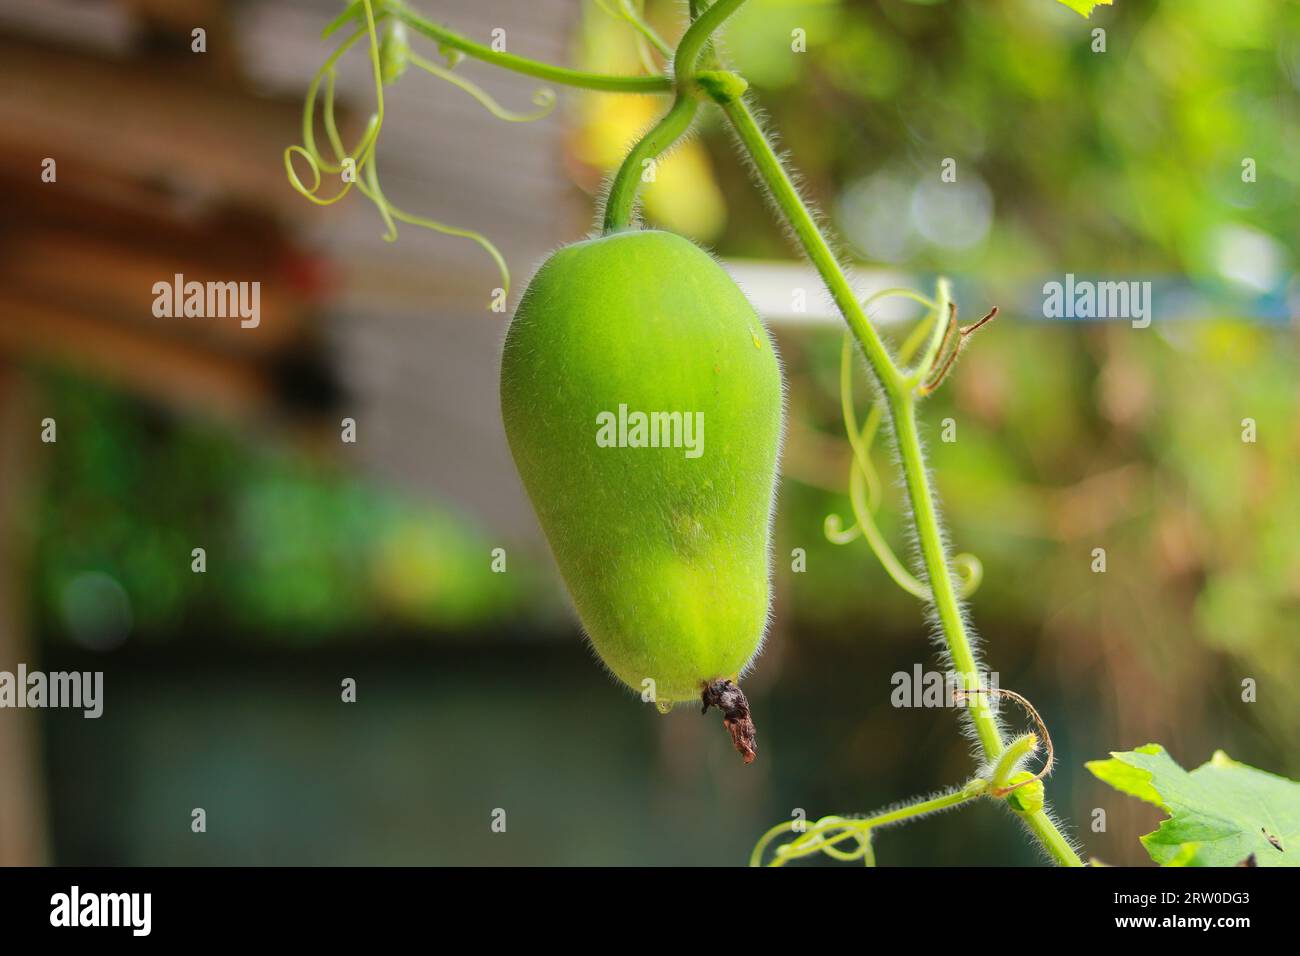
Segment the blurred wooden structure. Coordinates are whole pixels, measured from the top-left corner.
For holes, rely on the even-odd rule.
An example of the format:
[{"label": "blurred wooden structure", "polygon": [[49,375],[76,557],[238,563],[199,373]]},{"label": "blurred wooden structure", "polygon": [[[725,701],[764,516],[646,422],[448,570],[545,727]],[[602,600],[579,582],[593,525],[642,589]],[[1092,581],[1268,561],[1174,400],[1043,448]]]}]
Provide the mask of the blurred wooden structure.
[{"label": "blurred wooden structure", "polygon": [[[15,674],[18,663],[32,660],[25,622],[28,544],[34,531],[23,512],[31,494],[28,452],[38,435],[31,427],[31,405],[24,380],[14,369],[0,362],[0,565],[0,670]],[[42,764],[39,750],[38,719],[31,711],[0,709],[0,865],[33,865],[48,861]]]},{"label": "blurred wooden structure", "polygon": [[[285,369],[306,367],[300,357],[320,351],[306,317],[320,291],[321,266],[296,248],[282,221],[292,207],[261,173],[229,151],[233,141],[270,154],[298,113],[294,103],[255,97],[223,83],[210,84],[190,66],[174,66],[172,58],[124,63],[99,54],[73,53],[0,37],[0,179],[10,200],[0,232],[0,354],[68,366],[158,398],[211,413],[247,414],[292,397],[281,380]],[[261,321],[255,330],[230,320],[154,318],[152,286],[179,274],[194,281],[258,281],[261,285]]]},{"label": "blurred wooden structure", "polygon": [[[504,317],[485,308],[498,281],[492,262],[473,244],[406,228],[398,245],[382,242],[379,217],[359,195],[325,211],[294,194],[283,177],[282,150],[300,139],[301,93],[328,51],[318,35],[340,7],[338,0],[288,0],[276,4],[202,0],[0,0],[0,305],[0,668],[36,660],[24,636],[25,557],[17,529],[27,501],[23,474],[38,482],[40,416],[15,397],[28,392],[22,370],[34,366],[66,367],[190,414],[221,417],[245,429],[292,423],[294,435],[335,435],[342,414],[358,420],[358,465],[383,479],[458,505],[507,533],[535,534],[535,527],[513,472],[496,411],[496,367]],[[590,210],[564,177],[561,112],[539,124],[501,125],[461,91],[417,75],[390,90],[380,156],[386,190],[400,206],[492,235],[514,267],[516,293],[546,250],[585,231]],[[48,861],[36,717],[0,711],[0,865]],[[523,53],[563,62],[577,7],[563,0],[518,4],[502,0],[445,0],[430,11],[483,40],[500,25]],[[261,314],[257,328],[241,328],[237,319],[155,318],[153,285],[179,274],[187,281],[260,282]],[[339,99],[355,117],[371,110],[372,86],[363,57],[341,68]],[[477,80],[506,103],[527,104],[536,83],[469,65]],[[206,52],[191,51],[191,30],[205,29]],[[53,182],[43,179],[47,159],[55,161]]]},{"label": "blurred wooden structure", "polygon": [[[269,149],[296,111],[291,102],[255,98],[230,82],[231,59],[146,54],[133,62],[104,52],[68,50],[57,44],[0,34],[0,178],[7,204],[0,225],[0,604],[0,669],[14,671],[20,662],[38,668],[36,652],[25,636],[26,545],[38,531],[30,522],[40,469],[39,418],[22,370],[33,364],[68,367],[166,403],[217,415],[244,416],[283,408],[296,393],[283,384],[313,345],[306,314],[312,305],[314,273],[307,256],[296,251],[262,176],[228,152],[229,136]],[[22,710],[0,713],[0,864],[34,864],[48,861],[36,715]],[[258,329],[242,329],[236,320],[160,320],[153,315],[154,284],[181,273],[188,280],[260,281],[264,287]],[[166,48],[168,32],[142,4],[125,4],[128,16],[137,16],[149,49]],[[217,37],[231,33],[216,4],[203,5]]]}]

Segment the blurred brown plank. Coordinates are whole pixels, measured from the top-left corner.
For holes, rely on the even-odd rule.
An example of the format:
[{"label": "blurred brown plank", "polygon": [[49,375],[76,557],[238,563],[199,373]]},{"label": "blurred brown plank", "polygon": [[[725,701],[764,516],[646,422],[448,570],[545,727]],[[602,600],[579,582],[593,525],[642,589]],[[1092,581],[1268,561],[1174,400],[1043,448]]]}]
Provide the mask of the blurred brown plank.
[{"label": "blurred brown plank", "polygon": [[75,158],[98,171],[125,172],[137,180],[167,184],[181,192],[191,188],[284,215],[307,216],[315,209],[289,189],[282,170],[282,152],[300,125],[300,104],[285,99],[273,100],[211,81],[209,76],[168,59],[123,61],[70,51],[9,37],[0,37],[0,151],[39,152],[60,161]]},{"label": "blurred brown plank", "polygon": [[[304,304],[276,273],[259,273],[247,263],[228,268],[210,258],[169,254],[168,248],[109,241],[74,232],[35,228],[9,249],[0,262],[0,284],[39,295],[49,303],[92,312],[105,322],[127,324],[163,337],[222,347],[234,353],[264,353],[286,348],[303,332]],[[188,282],[259,282],[257,325],[244,327],[239,316],[213,317],[154,316],[155,282],[173,283],[178,273]]]},{"label": "blurred brown plank", "polygon": [[187,33],[193,27],[225,22],[226,0],[112,0],[138,19],[148,19],[168,27],[178,33]]},{"label": "blurred brown plank", "polygon": [[[39,420],[29,399],[27,385],[17,368],[0,357],[0,477],[0,669],[15,673],[19,662],[34,666],[26,629],[26,571],[32,530],[23,517],[27,512]],[[0,709],[0,866],[37,866],[49,863],[38,720],[33,710]]]},{"label": "blurred brown plank", "polygon": [[261,366],[221,352],[196,349],[187,344],[105,322],[91,315],[55,306],[39,299],[0,287],[0,360],[20,358],[57,363],[104,379],[130,390],[167,403],[180,404],[204,414],[240,417],[266,411],[273,404],[277,393],[270,372]]},{"label": "blurred brown plank", "polygon": [[[316,354],[319,334],[307,319],[323,298],[324,260],[304,252],[289,236],[281,212],[313,213],[317,208],[294,195],[285,182],[279,154],[297,126],[297,106],[253,96],[196,70],[197,58],[144,56],[128,61],[0,37],[0,185],[8,199],[0,233],[0,350],[12,357],[51,361],[102,376],[140,393],[225,415],[272,411],[287,394],[279,375],[302,355]],[[258,283],[257,326],[243,326],[240,316],[154,316],[155,284],[171,285],[179,274],[184,282]],[[46,155],[58,161],[56,182],[43,182],[40,173]]]}]

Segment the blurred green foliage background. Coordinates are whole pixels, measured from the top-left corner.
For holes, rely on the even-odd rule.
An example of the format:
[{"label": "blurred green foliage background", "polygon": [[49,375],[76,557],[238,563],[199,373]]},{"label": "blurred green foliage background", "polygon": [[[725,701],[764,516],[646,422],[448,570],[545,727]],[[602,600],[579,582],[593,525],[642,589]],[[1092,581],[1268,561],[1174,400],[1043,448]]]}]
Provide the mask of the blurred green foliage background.
[{"label": "blurred green foliage background", "polygon": [[[1300,703],[1291,687],[1300,667],[1300,393],[1297,181],[1300,176],[1300,5],[1290,0],[1121,0],[1085,19],[1049,0],[958,2],[752,0],[726,35],[725,53],[751,81],[805,186],[855,261],[954,277],[967,313],[1001,303],[1003,316],[976,340],[951,380],[924,409],[932,464],[954,545],[981,557],[986,575],[970,609],[1002,684],[1031,698],[1050,726],[1061,766],[1048,793],[1091,853],[1118,864],[1146,861],[1137,840],[1160,816],[1111,792],[1082,771],[1083,761],[1157,740],[1188,767],[1219,749],[1260,768],[1300,777]],[[802,807],[810,815],[862,811],[965,779],[972,764],[950,713],[892,709],[890,674],[935,661],[920,607],[890,582],[862,542],[836,547],[821,534],[827,513],[847,514],[848,451],[838,419],[838,331],[781,329],[791,420],[777,527],[777,623],[750,685],[764,752],[752,773],[738,767],[715,720],[642,708],[598,672],[564,613],[557,581],[543,552],[492,575],[489,535],[447,509],[375,486],[321,458],[252,441],[205,422],[173,419],[107,390],[56,375],[44,382],[62,433],[45,479],[33,589],[50,665],[91,663],[112,649],[141,676],[122,702],[131,732],[50,716],[50,752],[104,766],[105,794],[135,808],[105,831],[69,777],[53,793],[62,862],[304,862],[741,863],[760,832]],[[790,249],[714,117],[647,192],[647,219],[710,242],[723,257],[789,258]],[[881,836],[881,863],[1020,863],[1035,857],[996,808],[978,807]],[[1069,272],[1174,282],[1151,327],[1045,321],[1036,314],[1040,284]],[[654,113],[655,100],[581,95],[569,109],[575,159],[604,172]],[[224,786],[253,826],[201,844],[164,835],[165,804]],[[589,3],[574,49],[590,68],[636,70],[632,33]],[[197,577],[177,558],[199,540],[240,559]],[[358,721],[339,717],[336,675],[361,671],[364,706]],[[892,487],[879,521],[900,552],[908,549],[898,489]],[[512,807],[512,840],[494,840],[485,821],[492,806]],[[673,37],[681,4],[653,1],[649,13]],[[956,158],[958,182],[940,187],[940,161]],[[958,441],[939,441],[938,422],[954,418]],[[807,572],[791,573],[791,549],[807,550]],[[1089,830],[1095,808],[1108,811],[1106,832]],[[794,29],[806,31],[807,53],[790,52]],[[1258,703],[1242,702],[1244,679],[1258,683]],[[1094,548],[1106,549],[1107,573],[1092,572]],[[139,772],[113,777],[114,753]],[[1257,441],[1243,442],[1243,419],[1254,419]]]}]

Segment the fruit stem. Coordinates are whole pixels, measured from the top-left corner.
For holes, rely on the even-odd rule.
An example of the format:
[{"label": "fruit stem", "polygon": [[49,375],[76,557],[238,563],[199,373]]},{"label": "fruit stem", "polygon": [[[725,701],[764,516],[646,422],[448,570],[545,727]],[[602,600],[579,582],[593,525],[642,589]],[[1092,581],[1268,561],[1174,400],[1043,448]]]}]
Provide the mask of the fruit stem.
[{"label": "fruit stem", "polygon": [[619,169],[611,185],[606,201],[603,230],[606,235],[629,228],[636,205],[639,186],[643,180],[645,167],[688,130],[698,110],[699,100],[688,96],[679,96],[669,110],[649,132],[630,150]]},{"label": "fruit stem", "polygon": [[692,22],[679,42],[673,60],[676,97],[670,109],[629,151],[611,184],[605,205],[603,231],[606,235],[628,229],[631,224],[641,183],[647,181],[644,172],[647,166],[688,131],[696,115],[703,92],[696,79],[696,72],[701,56],[712,32],[742,4],[745,0],[719,0]]}]

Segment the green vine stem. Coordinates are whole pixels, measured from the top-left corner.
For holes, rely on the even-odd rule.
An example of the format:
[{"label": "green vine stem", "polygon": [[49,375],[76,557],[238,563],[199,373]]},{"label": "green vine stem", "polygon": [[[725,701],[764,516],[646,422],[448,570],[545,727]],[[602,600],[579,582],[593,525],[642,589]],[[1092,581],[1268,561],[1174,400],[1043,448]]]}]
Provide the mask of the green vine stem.
[{"label": "green vine stem", "polygon": [[[978,666],[943,541],[936,502],[927,471],[915,413],[917,391],[915,373],[906,376],[895,365],[857,299],[839,263],[751,110],[741,96],[719,95],[714,97],[728,118],[757,175],[822,278],[861,347],[881,387],[890,415],[932,600],[953,669],[967,690],[978,690]],[[1082,866],[1082,861],[1042,808],[1021,816],[1051,857],[1063,865]],[[1005,749],[994,713],[982,694],[970,697],[969,715],[985,759],[994,763]],[[940,325],[948,317],[939,315]]]},{"label": "green vine stem", "polygon": [[557,98],[553,90],[545,87],[534,91],[533,102],[536,109],[533,113],[523,113],[506,109],[478,85],[457,74],[452,70],[436,64],[410,51],[407,55],[410,64],[461,89],[480,103],[492,116],[505,122],[520,123],[533,122],[549,115],[557,104]]},{"label": "green vine stem", "polygon": [[696,6],[692,5],[692,23],[679,42],[673,60],[673,69],[678,95],[694,92],[696,70],[705,47],[709,44],[714,31],[743,4],[746,0],[717,0],[701,13]]},{"label": "green vine stem", "polygon": [[[932,602],[939,619],[953,667],[966,690],[978,690],[978,668],[943,545],[934,493],[931,488],[916,420],[915,401],[911,394],[890,391],[887,396],[920,548],[930,586]],[[987,701],[981,696],[973,698],[970,714],[976,734],[987,759],[994,760],[1001,755],[1003,745],[995,716]]]},{"label": "green vine stem", "polygon": [[1030,813],[1020,815],[1026,825],[1051,857],[1063,866],[1074,867],[1081,867],[1085,865],[1075,849],[1059,830],[1044,807]]},{"label": "green vine stem", "polygon": [[[863,426],[859,430],[854,409],[852,378],[853,336],[846,330],[841,351],[840,378],[841,411],[847,436],[853,452],[849,478],[849,499],[855,523],[846,530],[838,514],[827,515],[824,532],[831,543],[846,544],[862,536],[892,580],[904,591],[923,601],[931,601],[929,589],[905,568],[879,530],[873,517],[881,498],[880,480],[871,459],[871,447],[884,415],[884,408],[880,400],[873,403]],[[917,324],[899,349],[897,359],[904,366],[910,361],[929,332],[932,342],[942,338],[947,323],[939,323],[939,316],[950,316],[950,291],[946,280],[939,280],[938,301],[930,300],[909,289],[889,288],[876,292],[863,303],[865,310],[884,298],[901,297],[910,299],[927,308],[925,318]],[[977,590],[982,580],[982,564],[975,555],[962,553],[952,559],[961,576],[961,597],[965,598]],[[921,361],[918,370],[923,371],[933,365],[938,350],[931,347]]]},{"label": "green vine stem", "polygon": [[899,390],[902,380],[875,328],[871,324],[826,240],[743,98],[723,96],[719,101],[758,177],[782,212],[799,243],[825,283],[834,301],[863,350],[877,380],[889,395]]},{"label": "green vine stem", "polygon": [[594,73],[549,64],[507,52],[495,50],[422,17],[399,0],[386,0],[384,7],[387,12],[404,23],[411,29],[433,39],[442,47],[456,50],[468,56],[519,73],[562,85],[609,92],[630,93],[671,93],[674,87],[673,79],[665,75],[625,76]]}]

